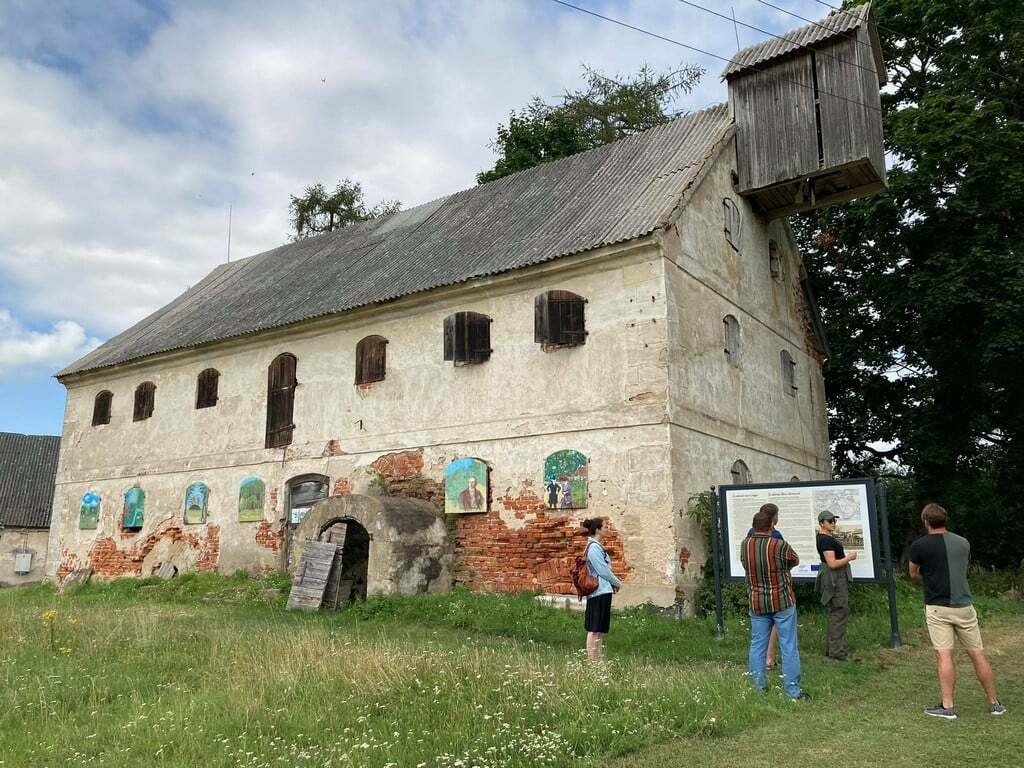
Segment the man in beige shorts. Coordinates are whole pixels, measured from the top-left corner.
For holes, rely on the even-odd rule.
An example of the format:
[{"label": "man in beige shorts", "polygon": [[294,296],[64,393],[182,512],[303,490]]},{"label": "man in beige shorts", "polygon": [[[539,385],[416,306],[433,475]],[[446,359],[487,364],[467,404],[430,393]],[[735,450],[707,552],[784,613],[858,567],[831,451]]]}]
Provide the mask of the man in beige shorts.
[{"label": "man in beige shorts", "polygon": [[976,614],[967,580],[970,546],[966,539],[946,530],[947,511],[936,503],[925,505],[921,516],[928,534],[914,541],[909,550],[909,569],[911,578],[922,580],[926,607],[926,623],[932,644],[937,654],[938,672],[942,701],[936,706],[925,710],[927,715],[952,720],[957,718],[953,700],[956,673],[953,656],[955,639],[959,639],[969,655],[977,677],[989,701],[990,715],[1003,715],[1007,711],[997,698],[994,676],[984,651]]}]

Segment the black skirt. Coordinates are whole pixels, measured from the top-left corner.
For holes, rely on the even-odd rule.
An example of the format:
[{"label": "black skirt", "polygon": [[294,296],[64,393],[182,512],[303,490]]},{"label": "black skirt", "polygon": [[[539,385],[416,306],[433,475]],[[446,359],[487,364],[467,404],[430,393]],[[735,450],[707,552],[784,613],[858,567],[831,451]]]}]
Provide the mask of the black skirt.
[{"label": "black skirt", "polygon": [[585,631],[607,634],[610,626],[612,593],[608,593],[603,595],[587,598],[585,613]]}]

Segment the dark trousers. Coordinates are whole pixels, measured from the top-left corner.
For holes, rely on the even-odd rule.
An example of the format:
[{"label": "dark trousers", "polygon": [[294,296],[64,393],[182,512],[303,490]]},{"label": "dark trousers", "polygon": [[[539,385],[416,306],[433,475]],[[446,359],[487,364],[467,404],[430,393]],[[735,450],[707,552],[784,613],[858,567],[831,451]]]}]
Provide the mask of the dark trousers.
[{"label": "dark trousers", "polygon": [[847,574],[845,570],[833,571],[833,594],[828,604],[828,613],[825,652],[826,656],[840,656],[845,653],[844,643],[846,627],[849,614],[849,594]]}]

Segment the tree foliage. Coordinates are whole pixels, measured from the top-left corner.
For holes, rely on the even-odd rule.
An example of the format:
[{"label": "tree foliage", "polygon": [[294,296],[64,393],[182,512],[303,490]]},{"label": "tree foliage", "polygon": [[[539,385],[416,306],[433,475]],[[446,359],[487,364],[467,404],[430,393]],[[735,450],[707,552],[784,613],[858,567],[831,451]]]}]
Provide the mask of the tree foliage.
[{"label": "tree foliage", "polygon": [[384,201],[371,208],[366,206],[360,183],[345,178],[336,185],[333,191],[328,192],[322,183],[316,183],[307,187],[301,197],[291,196],[289,210],[293,241],[337,230],[368,219],[397,212],[402,207],[399,201]]},{"label": "tree foliage", "polygon": [[1024,350],[1024,36],[1019,0],[965,0],[955,3],[933,3],[926,0],[874,0],[890,82],[882,97],[884,131],[890,168],[888,193],[805,215],[794,224],[822,310],[832,350],[825,374],[836,471],[848,475],[883,472],[910,473],[914,500],[904,512],[913,515],[927,499],[950,505],[959,529],[976,538],[975,554],[993,565],[1020,561],[1024,531],[1024,379],[1019,372]]},{"label": "tree foliage", "polygon": [[683,65],[675,71],[658,73],[645,65],[633,76],[609,78],[584,64],[584,88],[565,92],[559,105],[551,105],[535,96],[524,109],[510,113],[508,125],[498,125],[496,136],[491,146],[499,156],[493,168],[478,174],[477,181],[482,184],[518,171],[585,151],[666,122],[676,116],[669,110],[679,93],[689,93],[705,72],[699,66]]}]

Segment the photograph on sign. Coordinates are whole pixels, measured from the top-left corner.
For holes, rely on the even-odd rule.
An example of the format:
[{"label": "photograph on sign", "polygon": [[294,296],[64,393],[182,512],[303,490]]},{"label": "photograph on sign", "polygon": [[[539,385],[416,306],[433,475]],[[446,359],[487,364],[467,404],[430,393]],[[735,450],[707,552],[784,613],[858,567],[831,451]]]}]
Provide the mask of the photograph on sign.
[{"label": "photograph on sign", "polygon": [[857,552],[857,559],[850,564],[852,578],[857,581],[877,581],[881,576],[875,523],[873,482],[868,479],[854,480],[723,486],[719,489],[726,554],[727,578],[744,578],[745,574],[739,555],[740,545],[751,530],[752,518],[764,503],[774,503],[779,509],[778,531],[800,557],[800,564],[791,571],[794,579],[813,580],[817,575],[821,561],[816,544],[819,514],[825,512],[837,517],[837,528],[833,535],[842,546],[846,555]]}]

